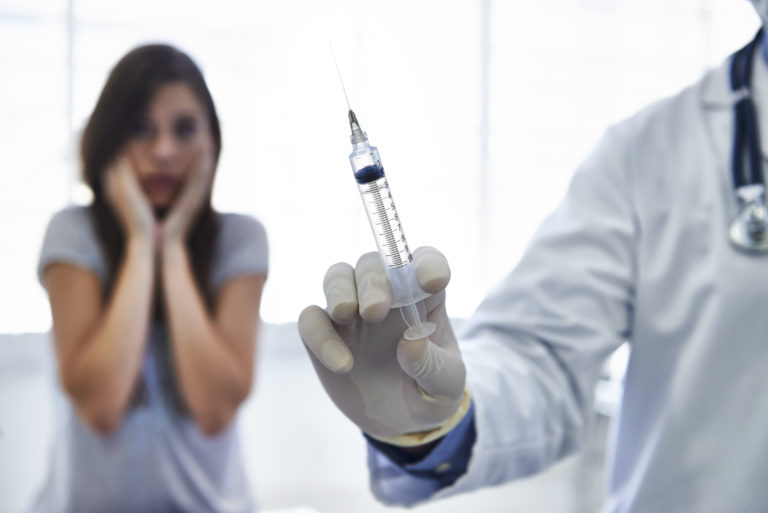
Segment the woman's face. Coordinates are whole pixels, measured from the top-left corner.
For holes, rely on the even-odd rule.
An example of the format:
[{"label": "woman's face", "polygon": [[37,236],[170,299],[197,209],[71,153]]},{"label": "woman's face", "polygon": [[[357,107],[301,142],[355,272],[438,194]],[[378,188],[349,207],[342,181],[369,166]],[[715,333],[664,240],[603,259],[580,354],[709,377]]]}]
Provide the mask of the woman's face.
[{"label": "woman's face", "polygon": [[202,149],[213,145],[207,111],[191,88],[183,82],[172,82],[160,87],[148,105],[147,110],[132,130],[126,145],[126,151],[142,188],[155,211],[163,211],[172,204],[180,191],[190,170],[202,157]]}]

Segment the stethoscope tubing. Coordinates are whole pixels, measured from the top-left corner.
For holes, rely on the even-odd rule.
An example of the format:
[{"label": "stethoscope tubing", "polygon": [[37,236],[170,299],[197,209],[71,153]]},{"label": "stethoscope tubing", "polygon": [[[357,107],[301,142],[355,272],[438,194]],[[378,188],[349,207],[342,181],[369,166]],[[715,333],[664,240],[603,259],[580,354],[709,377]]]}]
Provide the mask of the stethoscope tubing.
[{"label": "stethoscope tubing", "polygon": [[[763,184],[761,154],[759,132],[756,110],[751,94],[752,65],[754,53],[761,43],[763,32],[762,27],[751,42],[734,54],[732,60],[730,78],[732,91],[736,94],[738,98],[734,105],[734,133],[732,157],[732,180],[734,189],[747,185]],[[748,166],[745,170],[744,163],[745,155],[748,160]]]},{"label": "stethoscope tubing", "polygon": [[731,90],[734,94],[734,130],[732,156],[732,185],[737,208],[737,212],[729,225],[729,239],[736,249],[754,255],[768,255],[768,208],[766,204],[766,190],[762,170],[762,156],[757,113],[751,92],[752,66],[756,49],[760,47],[763,35],[762,27],[751,42],[734,54],[732,58],[730,73]]}]

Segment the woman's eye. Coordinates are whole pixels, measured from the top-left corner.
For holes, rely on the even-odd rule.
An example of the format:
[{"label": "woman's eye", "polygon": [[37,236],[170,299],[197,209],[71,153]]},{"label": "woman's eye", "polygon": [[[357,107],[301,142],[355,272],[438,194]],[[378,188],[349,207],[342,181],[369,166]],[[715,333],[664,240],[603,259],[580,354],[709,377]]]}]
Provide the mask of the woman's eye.
[{"label": "woman's eye", "polygon": [[183,118],[178,120],[175,124],[174,129],[176,136],[182,139],[186,139],[194,136],[197,132],[197,121],[192,118]]},{"label": "woman's eye", "polygon": [[148,138],[152,136],[154,132],[154,129],[151,123],[147,119],[143,119],[135,122],[131,128],[131,136],[135,138]]}]

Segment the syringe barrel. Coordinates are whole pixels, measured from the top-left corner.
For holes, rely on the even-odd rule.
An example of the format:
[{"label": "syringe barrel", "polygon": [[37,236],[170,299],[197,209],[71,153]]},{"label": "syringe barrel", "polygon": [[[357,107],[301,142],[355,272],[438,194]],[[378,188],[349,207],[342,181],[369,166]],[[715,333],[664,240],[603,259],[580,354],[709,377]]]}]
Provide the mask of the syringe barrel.
[{"label": "syringe barrel", "polygon": [[369,222],[377,244],[379,254],[393,292],[393,307],[413,304],[430,296],[419,287],[409,249],[397,213],[377,149],[364,140],[354,145],[353,151],[350,155],[350,160]]},{"label": "syringe barrel", "polygon": [[[412,261],[402,266],[395,268],[384,266],[393,295],[392,307],[399,307],[413,304],[429,297],[428,293],[424,291],[419,287],[415,271],[415,267]],[[379,254],[381,257],[381,248]]]},{"label": "syringe barrel", "polygon": [[369,144],[366,137],[361,141],[353,144],[353,150],[349,157],[355,178],[358,184],[365,184],[378,179],[384,177],[384,171],[378,151],[376,147]]}]

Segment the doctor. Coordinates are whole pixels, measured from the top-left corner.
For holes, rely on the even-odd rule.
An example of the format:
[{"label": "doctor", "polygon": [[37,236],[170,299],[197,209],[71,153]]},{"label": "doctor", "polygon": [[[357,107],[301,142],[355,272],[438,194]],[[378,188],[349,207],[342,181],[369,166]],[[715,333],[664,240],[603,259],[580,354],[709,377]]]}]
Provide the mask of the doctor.
[{"label": "doctor", "polygon": [[[301,314],[298,328],[323,386],[337,406],[365,432],[368,440],[372,493],[383,502],[408,505],[509,481],[540,471],[580,448],[589,427],[593,390],[605,358],[627,339],[632,349],[610,454],[607,512],[764,512],[768,497],[768,261],[763,172],[768,144],[768,125],[768,39],[759,34],[752,43],[690,87],[609,129],[600,145],[575,174],[564,201],[538,231],[520,263],[482,303],[457,344],[444,307],[450,272],[445,258],[434,249],[422,248],[413,255],[421,286],[433,294],[426,302],[428,317],[438,329],[425,340],[401,339],[405,327],[397,310],[389,310],[391,294],[376,254],[363,255],[354,268],[344,263],[330,267],[323,282],[328,308],[308,307]],[[768,1],[752,0],[765,25]]]}]

